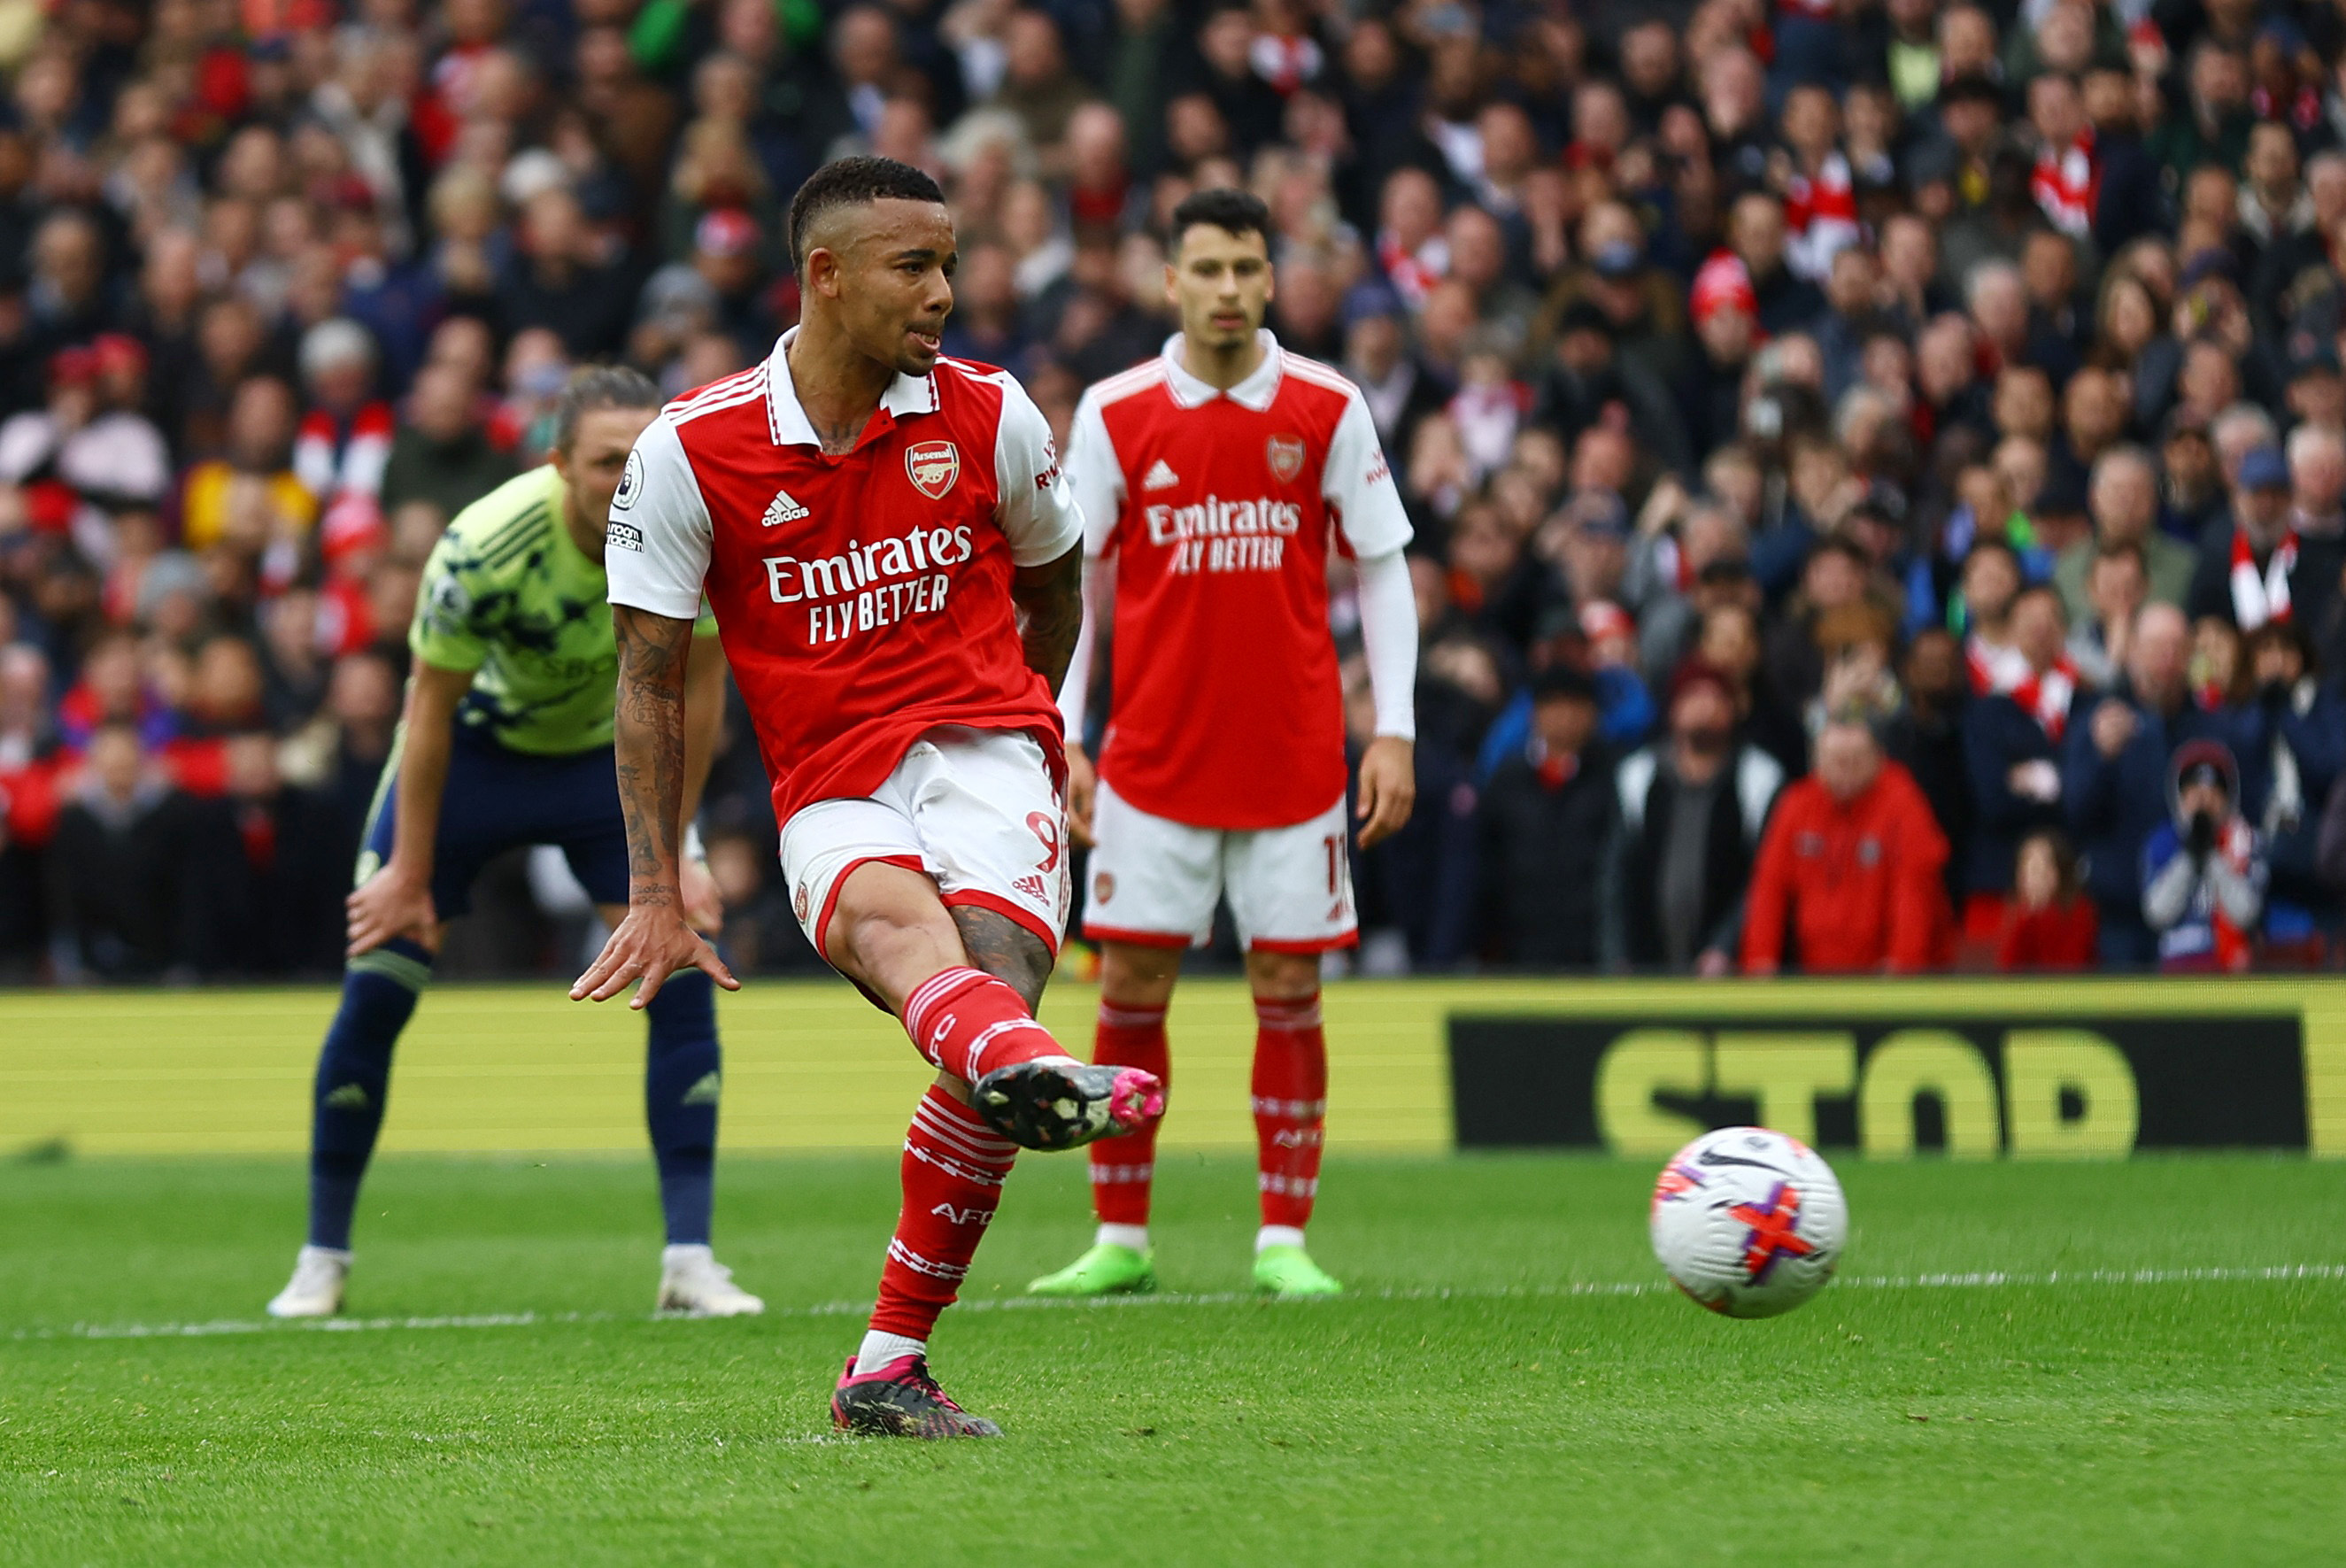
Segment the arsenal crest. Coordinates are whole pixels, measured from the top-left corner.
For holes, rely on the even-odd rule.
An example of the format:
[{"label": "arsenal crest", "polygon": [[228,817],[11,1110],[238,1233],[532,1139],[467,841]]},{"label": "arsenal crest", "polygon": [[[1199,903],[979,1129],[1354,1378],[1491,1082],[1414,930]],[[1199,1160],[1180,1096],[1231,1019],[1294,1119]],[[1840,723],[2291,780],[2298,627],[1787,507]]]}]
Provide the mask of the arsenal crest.
[{"label": "arsenal crest", "polygon": [[905,462],[908,476],[915,488],[932,500],[942,500],[957,481],[960,463],[958,450],[952,442],[934,441],[913,444],[906,450]]},{"label": "arsenal crest", "polygon": [[1300,472],[1305,458],[1305,447],[1302,439],[1290,435],[1274,435],[1268,440],[1266,451],[1269,465],[1276,478],[1282,484],[1293,481]]},{"label": "arsenal crest", "polygon": [[1113,874],[1105,871],[1095,872],[1093,882],[1093,899],[1095,902],[1105,903],[1111,901],[1116,884]]}]

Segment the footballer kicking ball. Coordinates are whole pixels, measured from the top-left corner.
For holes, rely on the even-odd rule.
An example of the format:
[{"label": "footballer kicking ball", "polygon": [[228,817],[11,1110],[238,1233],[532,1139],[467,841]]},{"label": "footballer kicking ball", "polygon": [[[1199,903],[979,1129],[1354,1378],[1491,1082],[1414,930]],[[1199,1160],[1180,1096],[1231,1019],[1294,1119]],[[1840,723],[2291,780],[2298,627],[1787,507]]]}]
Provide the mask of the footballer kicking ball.
[{"label": "footballer kicking ball", "polygon": [[1821,1291],[1833,1276],[1846,1240],[1847,1209],[1840,1185],[1826,1161],[1798,1140],[1764,1128],[1743,1126],[1715,1130],[1687,1145],[1668,1160],[1655,1186],[1650,1214],[1650,1237],[1656,1255],[1672,1281],[1689,1298],[1716,1313],[1747,1319],[1772,1317],[1798,1308]]}]

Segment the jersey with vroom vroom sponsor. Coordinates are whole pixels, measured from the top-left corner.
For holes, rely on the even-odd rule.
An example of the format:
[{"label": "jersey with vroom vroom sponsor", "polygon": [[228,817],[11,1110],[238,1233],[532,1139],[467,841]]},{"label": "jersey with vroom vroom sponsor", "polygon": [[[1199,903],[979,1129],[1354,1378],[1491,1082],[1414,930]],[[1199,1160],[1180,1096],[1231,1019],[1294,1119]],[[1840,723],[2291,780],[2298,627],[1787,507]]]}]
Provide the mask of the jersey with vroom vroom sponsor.
[{"label": "jersey with vroom vroom sponsor", "polygon": [[1246,831],[1288,826],[1320,815],[1343,795],[1346,779],[1341,686],[1328,615],[1327,565],[1331,544],[1370,559],[1402,550],[1412,533],[1362,394],[1335,370],[1281,350],[1265,331],[1262,365],[1225,393],[1191,376],[1180,364],[1181,338],[1169,340],[1161,357],[1094,386],[1081,400],[1071,433],[1067,473],[1086,518],[1087,555],[1116,557],[1112,719],[1102,748],[1099,772],[1122,799],[1150,814],[1195,827]]},{"label": "jersey with vroom vroom sponsor", "polygon": [[[514,751],[535,755],[570,755],[612,744],[617,660],[604,568],[580,553],[562,520],[563,484],[550,463],[509,480],[457,514],[427,561],[408,642],[417,658],[438,668],[476,672],[458,711],[458,724]],[[714,624],[704,616],[696,635],[713,635]]]},{"label": "jersey with vroom vroom sponsor", "polygon": [[881,787],[922,732],[942,726],[1033,731],[1057,765],[1061,729],[1053,692],[1025,664],[1010,589],[1015,568],[1054,562],[1076,545],[1083,530],[1041,412],[1006,372],[946,359],[927,377],[897,376],[852,453],[825,455],[797,397],[785,355],[788,334],[765,363],[678,399],[640,437],[612,507],[611,600],[681,618],[707,590],[769,770],[779,822],[816,799],[866,797]]}]

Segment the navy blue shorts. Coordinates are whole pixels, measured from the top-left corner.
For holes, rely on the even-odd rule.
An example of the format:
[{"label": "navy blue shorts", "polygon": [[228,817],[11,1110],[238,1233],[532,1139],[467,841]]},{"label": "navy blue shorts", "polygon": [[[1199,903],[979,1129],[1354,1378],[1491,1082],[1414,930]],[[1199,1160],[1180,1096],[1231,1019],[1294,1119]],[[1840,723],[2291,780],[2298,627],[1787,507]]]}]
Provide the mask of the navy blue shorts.
[{"label": "navy blue shorts", "polygon": [[[545,844],[560,848],[573,873],[596,903],[625,905],[628,892],[627,850],[611,747],[565,756],[536,756],[512,751],[459,724],[454,734],[437,830],[431,891],[436,913],[443,921],[467,912],[471,885],[488,860],[512,848]],[[394,752],[370,812],[355,880],[362,882],[391,855],[395,830],[398,756]]]}]

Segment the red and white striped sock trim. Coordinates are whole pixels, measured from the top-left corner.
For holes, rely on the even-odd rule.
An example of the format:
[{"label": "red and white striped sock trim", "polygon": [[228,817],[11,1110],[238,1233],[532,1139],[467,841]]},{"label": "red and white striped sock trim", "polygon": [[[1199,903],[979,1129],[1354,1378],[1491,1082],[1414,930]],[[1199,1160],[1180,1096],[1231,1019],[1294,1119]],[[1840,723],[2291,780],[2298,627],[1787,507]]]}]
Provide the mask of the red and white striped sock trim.
[{"label": "red and white striped sock trim", "polygon": [[1255,1096],[1251,1102],[1252,1112],[1255,1115],[1301,1121],[1311,1121],[1324,1117],[1326,1107],[1325,1099],[1306,1101]]},{"label": "red and white striped sock trim", "polygon": [[988,1164],[1014,1160],[1017,1145],[994,1133],[969,1107],[949,1097],[925,1095],[913,1112],[913,1125],[966,1156]]},{"label": "red and white striped sock trim", "polygon": [[954,1075],[973,1082],[986,1070],[983,1059],[988,1047],[1009,1035],[1033,1031],[1053,1046],[1048,1052],[1027,1051],[1019,1059],[1061,1054],[1054,1039],[1035,1019],[1015,990],[997,978],[974,967],[962,966],[942,971],[917,988],[906,1001],[902,1017],[908,1034],[924,1058]]},{"label": "red and white striped sock trim", "polygon": [[1306,998],[1272,998],[1257,995],[1254,999],[1254,1011],[1260,1029],[1295,1033],[1322,1027],[1321,995],[1315,993]]},{"label": "red and white striped sock trim", "polygon": [[957,1282],[965,1277],[968,1265],[952,1265],[928,1258],[907,1247],[899,1239],[892,1237],[887,1249],[888,1257],[920,1274],[944,1281]]},{"label": "red and white striped sock trim", "polygon": [[1138,1007],[1113,1004],[1103,1001],[1098,1011],[1098,1023],[1104,1027],[1134,1029],[1161,1026],[1167,1017],[1168,1007]]},{"label": "red and white striped sock trim", "polygon": [[1258,1184],[1260,1191],[1296,1197],[1315,1197],[1319,1185],[1318,1177],[1289,1176],[1277,1173],[1259,1172]]},{"label": "red and white striped sock trim", "polygon": [[926,1032],[931,1011],[965,990],[991,980],[992,976],[974,967],[961,966],[943,970],[918,987],[905,1001],[902,1019],[918,1044]]},{"label": "red and white striped sock trim", "polygon": [[1089,1166],[1090,1181],[1095,1185],[1110,1185],[1148,1182],[1153,1176],[1153,1162],[1136,1165],[1106,1164],[1096,1161]]},{"label": "red and white striped sock trim", "polygon": [[903,1147],[908,1155],[954,1177],[988,1187],[1000,1187],[1015,1159],[1015,1145],[995,1135],[957,1102],[951,1102],[954,1112],[943,1111],[933,1095],[917,1104]]},{"label": "red and white striped sock trim", "polygon": [[1049,1032],[1031,1017],[1000,1022],[987,1026],[972,1040],[965,1053],[966,1072],[963,1074],[967,1082],[974,1082],[986,1071],[983,1064],[985,1049],[1005,1034],[1028,1031],[1038,1033],[1050,1040]]}]

